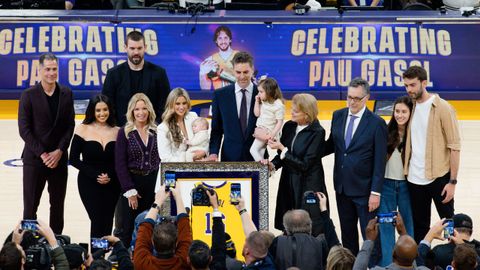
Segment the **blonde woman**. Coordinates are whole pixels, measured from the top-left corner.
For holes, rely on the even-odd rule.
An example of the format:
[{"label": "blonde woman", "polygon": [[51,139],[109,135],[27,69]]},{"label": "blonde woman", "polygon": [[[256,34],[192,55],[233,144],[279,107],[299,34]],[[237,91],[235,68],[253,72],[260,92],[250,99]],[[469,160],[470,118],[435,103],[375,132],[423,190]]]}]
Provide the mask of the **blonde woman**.
[{"label": "blonde woman", "polygon": [[[162,162],[186,162],[186,153],[188,146],[186,141],[193,138],[194,133],[192,128],[192,124],[198,117],[196,113],[190,111],[191,107],[191,103],[190,98],[186,90],[182,88],[175,88],[168,95],[164,112],[162,116],[162,123],[158,126],[157,130],[158,152]],[[204,151],[196,151],[194,154],[194,160],[196,160],[204,157],[207,149]]]},{"label": "blonde woman", "polygon": [[[314,223],[321,220],[319,207],[316,205],[305,204],[303,199],[305,191],[321,192],[328,197],[325,184],[323,167],[322,162],[322,155],[325,143],[325,131],[317,119],[318,112],[317,101],[313,95],[307,94],[296,94],[292,99],[291,120],[284,124],[280,140],[270,139],[267,145],[273,149],[277,149],[278,153],[271,162],[275,168],[283,168],[280,179],[277,200],[275,216],[275,229],[284,230],[283,221],[283,216],[288,210],[295,209],[303,209],[309,212],[311,218]],[[315,231],[311,233],[315,236],[319,233]]]},{"label": "blonde woman", "polygon": [[160,161],[158,154],[157,145],[156,127],[155,120],[156,116],[152,104],[146,95],[142,93],[137,93],[130,99],[126,115],[127,121],[126,125],[119,130],[117,140],[115,155],[115,165],[118,178],[121,184],[122,193],[125,198],[121,198],[119,213],[121,222],[121,227],[118,233],[120,238],[126,246],[130,246],[131,237],[134,226],[134,220],[137,215],[143,211],[149,209],[154,201],[154,189]]}]

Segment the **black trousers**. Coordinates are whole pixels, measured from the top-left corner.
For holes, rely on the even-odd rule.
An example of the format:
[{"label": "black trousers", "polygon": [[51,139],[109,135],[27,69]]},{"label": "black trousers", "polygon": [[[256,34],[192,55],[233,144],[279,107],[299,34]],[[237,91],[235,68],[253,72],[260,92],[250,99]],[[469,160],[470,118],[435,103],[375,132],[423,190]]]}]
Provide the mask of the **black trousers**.
[{"label": "black trousers", "polygon": [[418,244],[423,239],[430,228],[431,212],[431,202],[433,200],[440,218],[451,218],[454,213],[454,201],[453,199],[449,202],[443,205],[442,200],[446,197],[441,195],[443,189],[450,179],[450,172],[439,178],[437,178],[431,183],[427,185],[419,185],[408,182],[409,191],[412,208],[412,213],[414,229],[414,238]]},{"label": "black trousers", "polygon": [[115,217],[118,218],[118,223],[116,220],[115,224],[120,226],[115,229],[115,235],[123,242],[126,247],[130,247],[131,245],[132,233],[134,229],[134,222],[137,215],[150,208],[154,201],[155,195],[155,187],[157,175],[157,170],[145,176],[131,174],[135,185],[135,188],[141,197],[138,200],[138,206],[136,211],[129,207],[128,201],[129,200],[122,195],[117,206]]},{"label": "black trousers", "polygon": [[49,225],[55,234],[61,234],[64,226],[64,205],[67,183],[68,170],[66,164],[60,164],[54,169],[50,169],[44,166],[23,165],[23,200],[24,204],[23,219],[37,219],[37,212],[43,190],[48,181],[48,187],[50,207],[50,216]]},{"label": "black trousers", "polygon": [[112,232],[113,220],[115,208],[120,191],[120,187],[117,179],[113,177],[111,182],[105,185],[99,184],[90,178],[79,173],[78,180],[78,187],[81,200],[85,207],[91,222],[90,231],[90,237],[95,238],[100,238],[111,234]]}]

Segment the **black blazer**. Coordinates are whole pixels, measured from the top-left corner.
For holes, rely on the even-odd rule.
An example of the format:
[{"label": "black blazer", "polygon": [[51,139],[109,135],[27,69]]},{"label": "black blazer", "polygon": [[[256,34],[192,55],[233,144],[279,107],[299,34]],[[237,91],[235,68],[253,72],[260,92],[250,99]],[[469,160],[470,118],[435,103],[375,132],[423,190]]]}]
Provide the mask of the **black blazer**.
[{"label": "black blazer", "polygon": [[255,97],[258,93],[257,87],[254,84],[247,127],[245,134],[242,134],[241,129],[240,122],[237,109],[235,93],[235,85],[233,84],[214,91],[212,106],[212,118],[210,144],[209,149],[210,154],[219,154],[223,134],[223,144],[221,152],[221,161],[254,161],[250,153],[250,148],[254,140],[253,134],[255,127],[257,118],[253,112],[255,101]]},{"label": "black blazer", "polygon": [[[103,85],[102,94],[108,96],[114,105],[115,109],[115,114],[116,124],[119,126],[123,126],[126,122],[126,114],[129,100],[134,94],[130,88],[130,70],[127,62],[126,62],[112,68],[108,71]],[[156,121],[161,123],[161,116],[164,110],[165,103],[170,90],[170,84],[165,69],[149,62],[145,61],[143,69],[143,93],[146,94],[152,103],[156,114]]]},{"label": "black blazer", "polygon": [[[293,209],[304,209],[303,200],[303,196],[305,191],[323,192],[327,197],[322,160],[322,154],[324,150],[325,140],[325,131],[317,119],[308,126],[298,133],[295,139],[293,147],[291,146],[296,133],[297,123],[292,121],[286,122],[282,130],[280,141],[288,150],[285,155],[284,159],[280,159],[281,151],[276,155],[272,162],[276,169],[283,167],[280,179],[277,200],[275,218],[275,228],[283,230],[283,216],[286,211]],[[317,205],[316,212],[309,212],[313,219],[318,217],[320,213]]]},{"label": "black blazer", "polygon": [[334,185],[336,192],[348,196],[368,196],[372,191],[381,193],[383,184],[386,163],[387,147],[387,129],[385,121],[367,108],[362,116],[348,148],[345,148],[345,128],[347,117],[349,112],[348,108],[344,108],[333,113],[330,136],[326,143],[325,155],[335,152],[334,179]]},{"label": "black blazer", "polygon": [[20,136],[24,140],[25,144],[22,155],[24,164],[39,166],[44,166],[40,157],[42,153],[59,149],[64,152],[59,164],[66,164],[68,155],[67,150],[74,130],[75,124],[74,119],[75,115],[74,111],[72,93],[69,88],[62,86],[57,83],[57,91],[59,88],[59,100],[58,111],[56,117],[51,115],[47,99],[40,83],[24,91],[21,96],[19,104],[18,117],[18,124]]}]

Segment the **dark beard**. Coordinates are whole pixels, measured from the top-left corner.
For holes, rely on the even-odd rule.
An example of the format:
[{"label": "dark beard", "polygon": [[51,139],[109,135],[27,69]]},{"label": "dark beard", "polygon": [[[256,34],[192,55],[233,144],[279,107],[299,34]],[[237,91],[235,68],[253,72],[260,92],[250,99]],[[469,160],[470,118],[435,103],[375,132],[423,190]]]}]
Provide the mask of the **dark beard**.
[{"label": "dark beard", "polygon": [[130,62],[134,64],[134,65],[138,65],[143,61],[143,57],[139,56],[137,58],[131,57],[128,58]]}]

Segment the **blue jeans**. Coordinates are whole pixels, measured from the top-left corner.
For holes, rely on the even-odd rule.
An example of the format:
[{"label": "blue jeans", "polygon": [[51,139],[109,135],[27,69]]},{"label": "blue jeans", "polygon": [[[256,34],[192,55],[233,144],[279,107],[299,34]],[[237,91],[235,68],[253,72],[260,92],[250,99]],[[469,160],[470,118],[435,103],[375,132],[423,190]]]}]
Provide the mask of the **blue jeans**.
[{"label": "blue jeans", "polygon": [[[384,181],[378,213],[385,213],[393,211],[397,211],[397,206],[402,217],[407,233],[413,237],[413,222],[412,213],[407,181],[405,180],[399,180],[385,179]],[[382,257],[378,265],[384,267],[392,263],[392,256],[395,243],[395,227],[388,223],[379,224],[379,228],[381,245]]]}]

